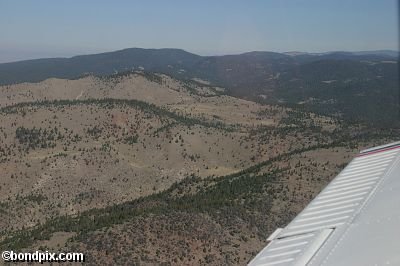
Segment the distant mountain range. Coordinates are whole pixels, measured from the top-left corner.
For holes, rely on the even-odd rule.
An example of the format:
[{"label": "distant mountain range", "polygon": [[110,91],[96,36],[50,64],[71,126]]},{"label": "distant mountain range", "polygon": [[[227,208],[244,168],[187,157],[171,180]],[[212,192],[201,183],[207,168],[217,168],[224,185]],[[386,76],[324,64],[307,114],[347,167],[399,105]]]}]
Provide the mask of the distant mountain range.
[{"label": "distant mountain range", "polygon": [[97,54],[76,56],[71,58],[57,58],[39,59],[0,64],[0,84],[7,84],[25,82],[37,82],[51,77],[64,78],[75,78],[90,73],[96,75],[103,75],[132,70],[143,70],[153,72],[160,72],[187,78],[199,77],[231,86],[240,85],[240,81],[232,81],[232,76],[238,72],[250,72],[256,75],[272,74],[277,71],[281,71],[291,66],[321,60],[371,60],[375,61],[384,60],[393,60],[398,58],[399,52],[385,50],[379,51],[314,53],[292,52],[285,53],[265,52],[252,52],[234,55],[216,56],[201,56],[178,49],[152,49],[130,48],[117,51]]},{"label": "distant mountain range", "polygon": [[337,55],[339,54],[351,56],[360,56],[371,55],[389,57],[398,58],[399,56],[399,51],[389,50],[372,50],[370,51],[358,51],[352,52],[340,51],[336,51],[320,53],[311,53],[295,51],[285,52],[284,54],[295,56],[308,54],[309,55],[328,55],[330,54]]},{"label": "distant mountain range", "polygon": [[[71,79],[89,74],[98,75],[106,75],[135,70],[164,73],[182,79],[188,79],[199,78],[208,81],[212,84],[226,87],[232,95],[268,103],[281,103],[312,107],[312,110],[329,113],[343,113],[353,118],[373,118],[382,121],[381,117],[388,118],[392,121],[393,113],[397,114],[398,76],[398,60],[399,52],[383,50],[379,51],[312,53],[295,52],[281,53],[257,51],[234,55],[214,56],[201,56],[178,49],[152,49],[131,48],[118,51],[98,54],[77,56],[70,58],[55,58],[31,60],[0,64],[0,85],[24,82],[37,82],[52,77]],[[365,105],[360,110],[354,111],[354,100],[360,105]]]}]

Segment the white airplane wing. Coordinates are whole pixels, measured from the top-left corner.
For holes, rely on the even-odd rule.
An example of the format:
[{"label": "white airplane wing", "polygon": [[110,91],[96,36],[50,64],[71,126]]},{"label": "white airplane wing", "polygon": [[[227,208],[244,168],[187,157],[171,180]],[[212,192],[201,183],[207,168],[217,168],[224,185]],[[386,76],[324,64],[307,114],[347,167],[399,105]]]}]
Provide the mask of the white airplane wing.
[{"label": "white airplane wing", "polygon": [[400,141],[362,151],[338,176],[334,178],[324,190],[291,222],[284,229],[278,229],[268,238],[269,244],[248,264],[252,266],[266,266],[275,265],[279,266],[296,265],[322,265],[326,266],[337,265],[361,266],[370,265],[400,265]]}]

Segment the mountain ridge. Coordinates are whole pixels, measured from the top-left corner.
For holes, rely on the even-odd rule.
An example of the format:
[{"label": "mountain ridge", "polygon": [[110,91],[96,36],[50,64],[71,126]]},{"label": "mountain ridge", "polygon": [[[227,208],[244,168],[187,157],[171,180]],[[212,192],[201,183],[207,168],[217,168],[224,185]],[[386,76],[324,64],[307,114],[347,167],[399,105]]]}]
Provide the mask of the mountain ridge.
[{"label": "mountain ridge", "polygon": [[[326,59],[337,60],[392,60],[397,58],[376,50],[381,54],[362,52],[357,53],[351,52],[332,52],[315,54],[299,52],[295,54],[280,53],[267,51],[253,51],[239,54],[215,56],[200,56],[181,49],[171,48],[154,49],[132,48],[127,48],[117,51],[85,55],[79,55],[68,58],[59,57],[27,60],[0,64],[0,85],[6,85],[24,82],[38,82],[51,77],[62,78],[75,78],[88,73],[99,75],[105,75],[130,70],[139,69],[154,72],[159,72],[186,78],[192,78],[196,77],[208,79],[218,83],[220,77],[214,77],[217,71],[221,74],[221,70],[228,71],[234,67],[240,68],[239,63],[245,67],[252,64],[261,64],[256,67],[264,70],[265,74],[283,69],[278,65],[289,64],[293,65]],[[217,69],[222,65],[227,67],[224,69]],[[246,61],[247,65],[242,63]]]},{"label": "mountain ridge", "polygon": [[258,50],[236,53],[219,54],[211,55],[200,55],[193,52],[186,51],[185,49],[177,48],[148,48],[133,47],[129,48],[126,48],[110,51],[95,53],[80,54],[71,56],[47,57],[32,59],[20,60],[0,63],[0,65],[7,64],[23,62],[42,60],[55,59],[71,59],[88,56],[109,54],[118,53],[131,50],[136,50],[159,51],[177,51],[182,52],[193,55],[199,57],[219,57],[237,55],[241,55],[255,53],[268,53],[290,55],[294,56],[301,55],[325,55],[337,53],[345,53],[355,55],[380,55],[392,57],[397,57],[400,55],[400,51],[393,50],[389,49],[373,50],[357,51],[342,51],[342,50],[322,52],[318,52],[292,51],[281,52],[262,50]]}]

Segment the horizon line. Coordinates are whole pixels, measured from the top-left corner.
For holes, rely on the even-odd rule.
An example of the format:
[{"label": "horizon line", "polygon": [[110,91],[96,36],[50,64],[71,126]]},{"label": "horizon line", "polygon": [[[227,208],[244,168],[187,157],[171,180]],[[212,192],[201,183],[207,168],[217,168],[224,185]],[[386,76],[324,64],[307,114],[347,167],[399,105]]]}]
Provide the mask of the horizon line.
[{"label": "horizon line", "polygon": [[303,51],[293,50],[282,52],[275,51],[271,50],[255,50],[221,53],[217,53],[206,55],[199,53],[190,51],[183,48],[170,47],[156,48],[131,47],[130,47],[126,47],[128,48],[124,48],[113,50],[95,52],[91,53],[91,52],[73,55],[71,56],[37,57],[24,59],[13,61],[9,61],[1,62],[0,58],[0,64],[15,63],[20,62],[37,60],[54,59],[71,59],[77,57],[84,56],[88,56],[102,54],[110,53],[132,49],[151,50],[179,50],[199,56],[204,57],[215,57],[219,56],[240,55],[257,52],[264,52],[282,54],[297,53],[304,54],[317,55],[319,54],[344,53],[375,52],[392,52],[399,53],[400,57],[400,47],[398,50],[390,49],[386,49],[360,50],[334,50],[322,52],[307,52]]}]

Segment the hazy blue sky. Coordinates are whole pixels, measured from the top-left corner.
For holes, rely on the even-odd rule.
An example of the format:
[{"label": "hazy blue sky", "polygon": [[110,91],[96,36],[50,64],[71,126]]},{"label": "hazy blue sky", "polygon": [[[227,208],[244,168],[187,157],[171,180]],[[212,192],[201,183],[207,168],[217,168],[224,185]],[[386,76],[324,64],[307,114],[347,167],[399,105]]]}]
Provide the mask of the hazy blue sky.
[{"label": "hazy blue sky", "polygon": [[398,49],[398,9],[396,0],[245,0],[240,1],[230,0],[146,0],[140,1],[106,0],[34,0],[0,0],[0,62],[11,61],[30,58],[62,56],[115,50],[130,47],[156,48],[167,47],[181,48],[198,54],[225,54],[256,50],[281,51],[302,51],[313,52],[347,50]]}]

